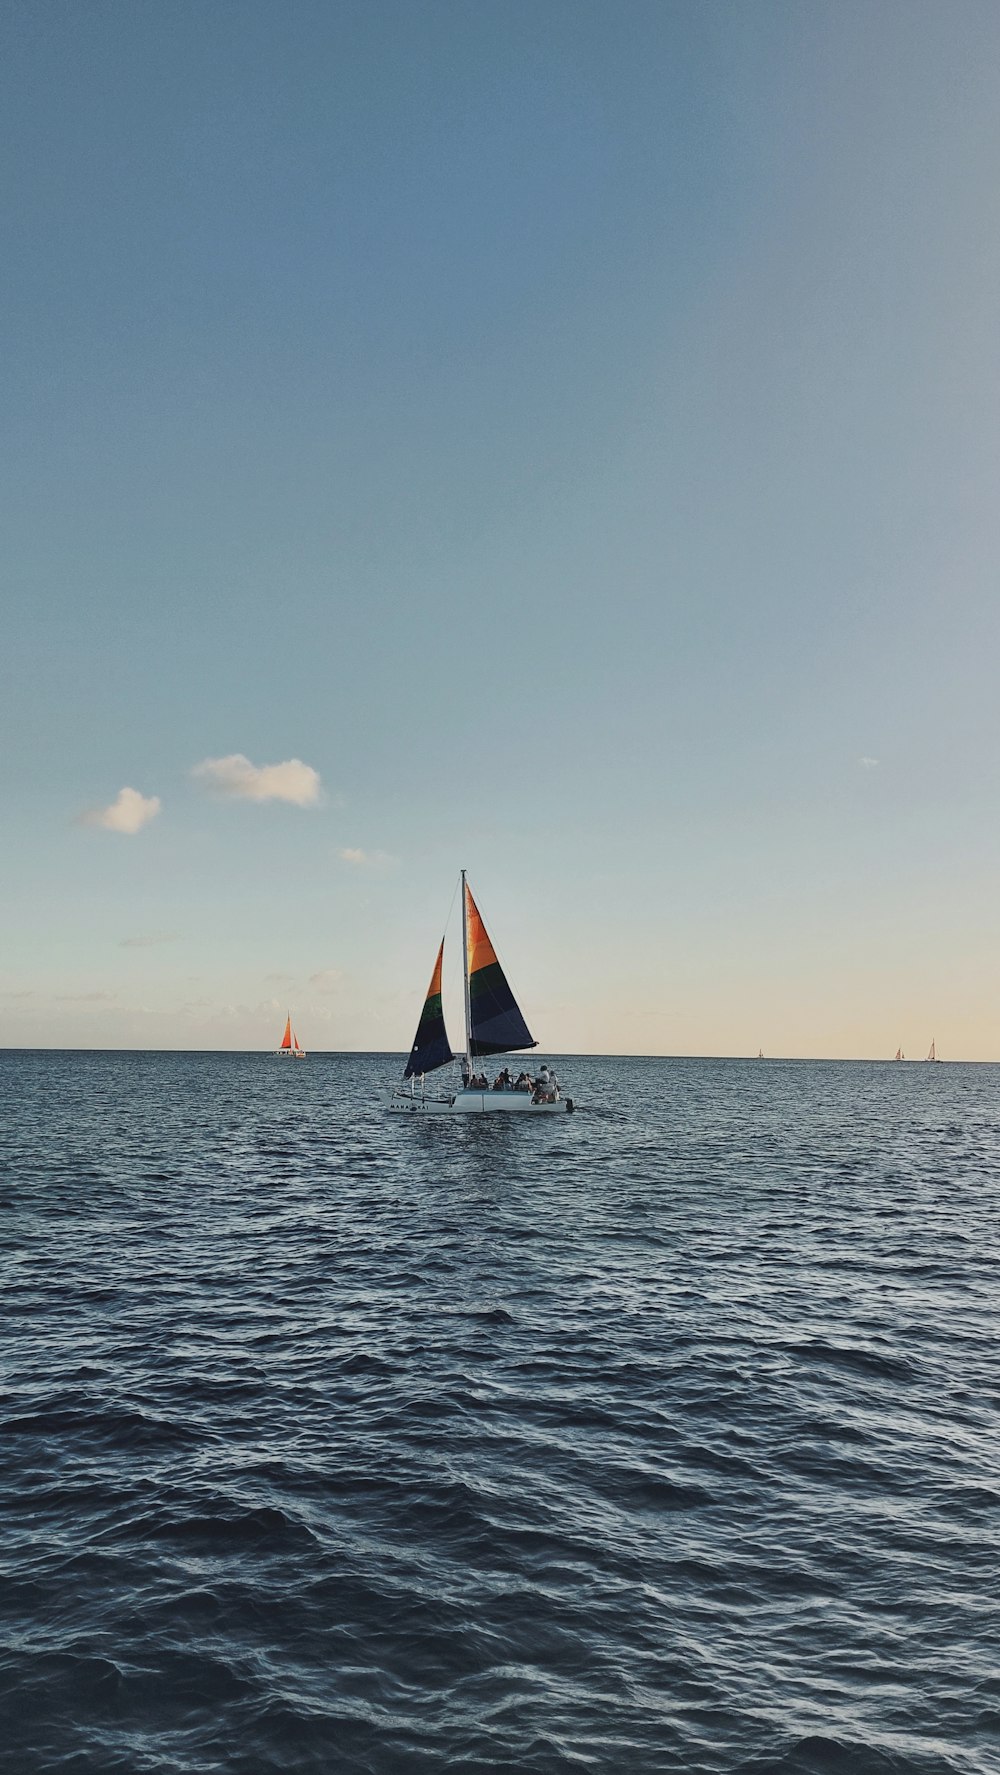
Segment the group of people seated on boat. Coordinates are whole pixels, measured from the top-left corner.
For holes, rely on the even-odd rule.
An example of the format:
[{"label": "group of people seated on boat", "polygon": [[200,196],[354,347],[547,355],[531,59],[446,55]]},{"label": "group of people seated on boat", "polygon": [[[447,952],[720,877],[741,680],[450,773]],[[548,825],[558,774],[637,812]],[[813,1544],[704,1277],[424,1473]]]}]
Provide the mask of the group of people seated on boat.
[{"label": "group of people seated on boat", "polygon": [[534,1102],[555,1102],[559,1095],[558,1081],[554,1070],[543,1064],[535,1078],[523,1069],[515,1081],[506,1065],[498,1074],[491,1088],[484,1073],[472,1074],[465,1061],[462,1068],[463,1088],[468,1090],[487,1091],[512,1091],[530,1093]]}]

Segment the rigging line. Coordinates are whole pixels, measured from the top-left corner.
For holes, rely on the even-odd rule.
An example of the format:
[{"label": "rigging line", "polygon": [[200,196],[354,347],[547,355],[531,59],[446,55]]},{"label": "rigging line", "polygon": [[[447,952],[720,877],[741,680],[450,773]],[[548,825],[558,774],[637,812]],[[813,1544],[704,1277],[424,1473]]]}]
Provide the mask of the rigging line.
[{"label": "rigging line", "polygon": [[444,937],[447,937],[448,929],[454,908],[455,902],[461,882],[461,873],[458,874],[446,918],[444,930]]},{"label": "rigging line", "polygon": [[443,930],[442,941],[446,946],[447,952],[442,980],[442,1011],[444,1007],[445,979],[453,977],[454,973],[454,959],[451,954],[451,947],[448,943],[449,930],[451,925],[456,900],[461,882],[461,872],[456,879]]},{"label": "rigging line", "polygon": [[[459,873],[455,883],[445,922],[442,941],[447,941],[459,888],[461,884],[461,873]],[[450,973],[454,973],[450,948],[446,965]]]}]

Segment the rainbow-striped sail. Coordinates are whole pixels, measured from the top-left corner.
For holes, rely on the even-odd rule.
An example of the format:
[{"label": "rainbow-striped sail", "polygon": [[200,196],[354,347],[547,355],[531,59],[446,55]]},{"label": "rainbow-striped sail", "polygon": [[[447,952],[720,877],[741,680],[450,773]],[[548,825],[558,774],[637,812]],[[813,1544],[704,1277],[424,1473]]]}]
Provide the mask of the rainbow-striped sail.
[{"label": "rainbow-striped sail", "polygon": [[468,1045],[470,1058],[535,1047],[537,1044],[529,1032],[500,964],[468,885],[464,883],[467,974]]},{"label": "rainbow-striped sail", "polygon": [[403,1077],[419,1077],[449,1063],[454,1057],[448,1041],[442,1007],[442,972],[444,943],[442,939],[416,1034]]}]

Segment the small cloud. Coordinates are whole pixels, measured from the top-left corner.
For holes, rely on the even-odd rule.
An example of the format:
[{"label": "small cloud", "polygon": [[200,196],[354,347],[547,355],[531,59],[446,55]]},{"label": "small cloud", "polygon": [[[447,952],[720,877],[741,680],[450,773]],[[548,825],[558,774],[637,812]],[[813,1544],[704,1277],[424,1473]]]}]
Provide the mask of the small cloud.
[{"label": "small cloud", "polygon": [[157,796],[146,797],[131,787],[122,787],[114,802],[104,809],[91,810],[83,816],[83,823],[132,836],[152,820],[161,811],[161,801]]},{"label": "small cloud", "polygon": [[872,769],[877,767],[879,763],[879,759],[869,756],[861,756],[858,761],[860,766],[865,769]]},{"label": "small cloud", "polygon": [[397,862],[396,858],[383,851],[366,851],[361,848],[341,848],[338,853],[341,859],[353,867],[370,868],[376,868],[393,866]]},{"label": "small cloud", "polygon": [[279,800],[303,807],[315,805],[321,797],[321,782],[318,772],[300,760],[294,758],[277,764],[256,766],[243,754],[233,754],[222,758],[206,759],[193,768],[191,775],[205,780],[220,794],[230,798],[256,801]]},{"label": "small cloud", "polygon": [[335,991],[343,979],[342,970],[335,968],[329,968],[315,973],[309,977],[309,985],[319,992],[328,993]]},{"label": "small cloud", "polygon": [[120,940],[119,946],[129,948],[145,948],[173,942],[178,940],[178,934],[174,932],[154,932],[147,935],[139,935]]}]

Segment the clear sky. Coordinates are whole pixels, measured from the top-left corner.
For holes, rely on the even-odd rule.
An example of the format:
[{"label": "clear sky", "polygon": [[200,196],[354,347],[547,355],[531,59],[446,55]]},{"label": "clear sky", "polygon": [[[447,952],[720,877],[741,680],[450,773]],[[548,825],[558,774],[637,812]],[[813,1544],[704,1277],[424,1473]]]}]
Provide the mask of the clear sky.
[{"label": "clear sky", "polygon": [[533,1031],[551,1051],[891,1055],[1000,1058],[1000,499],[1000,9],[993,0],[600,0],[154,0],[9,0],[0,45],[3,247],[0,1042],[17,1045],[269,1047],[289,1005],[307,1048],[408,1048],[457,875],[464,864]]}]

